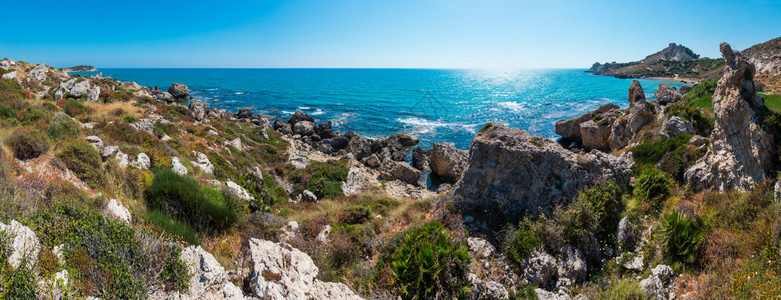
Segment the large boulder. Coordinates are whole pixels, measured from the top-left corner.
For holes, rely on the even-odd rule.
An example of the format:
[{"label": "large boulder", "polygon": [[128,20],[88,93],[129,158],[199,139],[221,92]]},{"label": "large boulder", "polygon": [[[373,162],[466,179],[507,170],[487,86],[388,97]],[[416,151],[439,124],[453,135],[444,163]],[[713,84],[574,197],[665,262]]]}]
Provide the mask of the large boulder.
[{"label": "large boulder", "polygon": [[90,86],[90,82],[87,80],[83,80],[81,81],[75,82],[72,88],[68,91],[68,95],[71,97],[78,98],[83,96],[87,96]]},{"label": "large boulder", "polygon": [[715,125],[710,135],[710,148],[702,158],[684,174],[686,181],[696,189],[716,189],[723,191],[733,188],[746,190],[766,179],[769,173],[773,169],[777,153],[773,136],[761,128],[762,113],[767,110],[762,99],[756,95],[753,79],[755,72],[754,66],[743,58],[739,52],[733,51],[728,43],[722,43],[720,49],[725,61],[724,74],[718,82],[713,98],[715,118]]},{"label": "large boulder", "polygon": [[189,105],[188,107],[191,112],[196,119],[197,120],[202,120],[203,118],[207,116],[208,111],[209,107],[208,106],[204,101],[200,100],[192,100]]},{"label": "large boulder", "polygon": [[557,276],[558,274],[557,286],[568,286],[581,283],[585,281],[588,271],[585,257],[582,251],[568,244],[562,248],[560,252],[561,254],[557,261]]},{"label": "large boulder", "polygon": [[639,82],[635,79],[630,86],[628,99],[629,103],[629,107],[626,111],[624,116],[615,120],[613,126],[611,134],[609,138],[610,150],[613,151],[619,150],[627,146],[637,134],[641,128],[652,121],[654,117],[650,107],[646,101],[645,94]]},{"label": "large boulder", "polygon": [[41,247],[38,239],[34,231],[28,227],[23,225],[16,220],[12,220],[9,225],[0,223],[0,231],[9,238],[6,242],[10,242],[10,246],[11,253],[7,258],[10,266],[15,269],[19,267],[24,262],[28,268],[32,268],[36,264]]},{"label": "large boulder", "polygon": [[309,136],[315,133],[315,126],[313,122],[309,121],[298,121],[300,122],[296,122],[293,126],[293,133],[298,134],[302,136]]},{"label": "large boulder", "polygon": [[570,141],[578,143],[581,143],[581,124],[585,122],[593,120],[600,115],[613,110],[620,110],[619,106],[612,104],[605,104],[594,110],[573,118],[556,121],[555,126],[555,132],[563,137],[566,141]]},{"label": "large boulder", "polygon": [[679,91],[672,87],[664,83],[660,83],[658,88],[654,95],[660,104],[665,105],[676,102],[682,99],[683,95]]},{"label": "large boulder", "polygon": [[641,289],[645,292],[648,299],[652,299],[663,300],[667,299],[667,293],[674,275],[672,268],[666,265],[658,265],[650,271],[653,273],[647,278],[641,281],[640,284]]},{"label": "large boulder", "polygon": [[162,290],[158,290],[150,293],[149,299],[173,299],[184,300],[207,299],[223,299],[240,300],[245,298],[241,289],[230,281],[228,275],[220,264],[213,255],[207,252],[199,246],[191,246],[182,249],[180,259],[186,263],[191,278],[187,289],[181,292],[175,291],[166,292]]},{"label": "large boulder", "polygon": [[249,242],[250,255],[252,262],[252,269],[248,284],[249,288],[254,294],[262,299],[362,299],[342,283],[324,282],[316,278],[319,270],[310,257],[301,251],[283,243],[278,243],[252,238]]},{"label": "large boulder", "polygon": [[420,171],[412,167],[408,164],[403,162],[399,162],[391,160],[385,160],[380,167],[381,171],[381,178],[388,181],[397,180],[397,179],[408,184],[417,185],[421,175]]},{"label": "large boulder", "polygon": [[431,152],[430,165],[431,170],[446,182],[455,183],[460,178],[466,167],[467,163],[468,152],[466,151],[455,148],[453,144],[447,143],[435,143],[432,148]]},{"label": "large boulder", "polygon": [[673,116],[666,119],[660,129],[659,135],[667,137],[672,137],[683,134],[693,134],[695,131],[689,121],[677,116]]},{"label": "large boulder", "polygon": [[485,226],[492,230],[499,231],[507,224],[516,224],[523,216],[530,215],[549,214],[557,207],[569,204],[580,190],[597,182],[614,181],[623,185],[627,185],[632,174],[630,162],[614,156],[597,151],[581,155],[569,151],[553,141],[537,136],[532,136],[524,130],[509,128],[503,125],[494,125],[489,128],[477,133],[472,142],[467,169],[456,186],[452,197],[464,215],[481,227]]},{"label": "large boulder", "polygon": [[301,121],[305,121],[314,122],[315,120],[310,116],[300,111],[296,111],[291,117],[288,121],[288,123],[292,126]]},{"label": "large boulder", "polygon": [[519,276],[523,285],[528,285],[545,286],[555,279],[558,271],[557,266],[557,262],[555,258],[546,252],[538,250],[522,261],[521,266],[521,272]]},{"label": "large boulder", "polygon": [[176,83],[174,83],[169,87],[168,92],[171,96],[177,99],[186,99],[189,95],[190,94],[189,89],[187,85]]}]

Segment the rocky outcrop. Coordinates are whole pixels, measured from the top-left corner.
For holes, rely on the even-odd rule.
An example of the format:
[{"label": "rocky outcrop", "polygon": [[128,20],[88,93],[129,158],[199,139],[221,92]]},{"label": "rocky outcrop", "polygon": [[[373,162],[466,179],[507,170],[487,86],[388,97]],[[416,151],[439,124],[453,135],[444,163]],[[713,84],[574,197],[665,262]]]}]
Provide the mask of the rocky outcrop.
[{"label": "rocky outcrop", "polygon": [[380,165],[381,173],[380,178],[390,181],[393,180],[399,180],[408,184],[417,185],[421,175],[420,171],[412,167],[408,164],[391,160],[387,160]]},{"label": "rocky outcrop", "polygon": [[205,154],[201,152],[193,151],[193,152],[195,156],[195,160],[190,162],[192,165],[207,174],[213,174],[214,170],[214,166]]},{"label": "rocky outcrop", "polygon": [[682,100],[683,96],[679,91],[672,87],[664,83],[660,83],[658,88],[654,95],[660,104],[665,105],[673,103]]},{"label": "rocky outcrop", "polygon": [[666,119],[660,128],[659,135],[666,137],[672,137],[683,134],[693,134],[695,131],[690,122],[680,117],[676,116],[673,116]]},{"label": "rocky outcrop", "polygon": [[6,242],[10,242],[11,254],[7,257],[9,265],[15,269],[19,267],[24,262],[28,268],[32,268],[36,264],[41,247],[38,239],[34,231],[28,227],[23,225],[16,220],[12,220],[9,225],[0,223],[0,232],[6,235]]},{"label": "rocky outcrop", "polygon": [[161,290],[150,292],[149,299],[193,300],[198,299],[225,299],[238,300],[245,299],[242,290],[231,282],[228,275],[220,264],[213,255],[205,251],[199,246],[191,246],[182,249],[180,258],[185,262],[188,268],[190,276],[190,281],[187,289],[181,292],[174,291],[166,292]]},{"label": "rocky outcrop", "polygon": [[556,133],[562,136],[560,143],[570,148],[577,147],[582,147],[586,150],[596,149],[602,151],[617,151],[629,145],[641,128],[653,120],[653,114],[650,107],[646,101],[644,93],[639,81],[633,81],[629,89],[629,106],[625,111],[613,104],[606,104],[595,110],[576,117],[564,120],[560,120],[555,123]]},{"label": "rocky outcrop", "polygon": [[776,157],[776,150],[773,136],[761,128],[762,111],[766,110],[762,99],[756,95],[753,80],[755,69],[751,63],[745,60],[739,52],[733,51],[728,43],[722,43],[720,49],[726,63],[723,76],[718,82],[716,91],[713,96],[715,119],[715,126],[710,135],[710,148],[706,154],[684,174],[685,180],[696,189],[715,189],[723,191],[733,188],[745,190],[765,180],[768,173],[773,169]]},{"label": "rocky outcrop", "polygon": [[741,52],[742,56],[750,63],[754,65],[757,73],[762,73],[774,76],[781,75],[781,37],[763,43],[755,45]]},{"label": "rocky outcrop", "polygon": [[453,183],[458,181],[466,167],[467,163],[468,152],[455,148],[453,144],[445,143],[435,143],[433,146],[431,151],[430,166],[432,173],[437,174],[443,181]]},{"label": "rocky outcrop", "polygon": [[253,196],[249,194],[249,192],[239,185],[232,181],[228,180],[227,182],[226,180],[226,187],[229,194],[236,198],[241,200],[248,201],[254,200]]},{"label": "rocky outcrop", "polygon": [[341,283],[324,282],[316,278],[319,270],[310,257],[297,249],[293,248],[289,244],[278,243],[252,238],[249,242],[250,254],[253,265],[248,283],[249,288],[254,294],[262,299],[361,299],[345,285]]},{"label": "rocky outcrop", "polygon": [[522,216],[553,212],[553,208],[570,203],[579,190],[595,182],[614,181],[620,184],[627,184],[632,174],[630,163],[620,158],[597,151],[582,156],[564,149],[561,145],[544,138],[528,134],[525,130],[509,128],[503,125],[494,125],[489,128],[477,133],[472,142],[468,160],[468,167],[455,188],[452,198],[468,220],[472,220],[475,226],[498,230],[508,223],[516,223]]},{"label": "rocky outcrop", "polygon": [[674,276],[673,270],[669,266],[663,265],[658,265],[650,271],[653,273],[647,278],[641,281],[640,284],[641,289],[646,292],[648,299],[652,299],[663,300],[668,299],[668,295],[670,284]]},{"label": "rocky outcrop", "polygon": [[646,101],[644,92],[639,82],[635,80],[630,86],[628,99],[629,103],[629,107],[626,111],[624,116],[614,121],[611,134],[609,138],[610,150],[615,151],[626,147],[643,126],[647,124],[653,120],[653,116],[650,107]]},{"label": "rocky outcrop", "polygon": [[176,99],[183,100],[181,99],[186,99],[189,95],[189,89],[187,85],[177,83],[173,83],[168,89],[168,93]]},{"label": "rocky outcrop", "polygon": [[188,172],[186,167],[182,164],[181,163],[179,158],[177,157],[173,157],[171,161],[172,169],[172,171],[179,175],[187,175]]},{"label": "rocky outcrop", "polygon": [[131,219],[131,214],[128,209],[123,206],[117,199],[110,199],[106,206],[104,210],[104,214],[109,217],[119,220],[125,223],[130,223]]}]

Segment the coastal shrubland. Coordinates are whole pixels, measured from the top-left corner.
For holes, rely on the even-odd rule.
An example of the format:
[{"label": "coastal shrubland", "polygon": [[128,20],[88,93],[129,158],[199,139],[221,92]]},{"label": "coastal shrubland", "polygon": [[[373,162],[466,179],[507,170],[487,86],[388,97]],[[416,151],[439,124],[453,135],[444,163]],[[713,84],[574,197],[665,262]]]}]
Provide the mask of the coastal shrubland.
[{"label": "coastal shrubland", "polygon": [[74,172],[77,176],[91,187],[98,188],[106,182],[106,175],[102,166],[102,160],[99,153],[94,147],[84,140],[79,139],[66,141],[56,156],[70,170]]},{"label": "coastal shrubland", "polygon": [[50,146],[49,140],[45,134],[36,129],[29,127],[19,127],[13,131],[6,141],[6,144],[9,145],[14,154],[17,159],[24,160],[35,158],[43,154],[49,150]]}]

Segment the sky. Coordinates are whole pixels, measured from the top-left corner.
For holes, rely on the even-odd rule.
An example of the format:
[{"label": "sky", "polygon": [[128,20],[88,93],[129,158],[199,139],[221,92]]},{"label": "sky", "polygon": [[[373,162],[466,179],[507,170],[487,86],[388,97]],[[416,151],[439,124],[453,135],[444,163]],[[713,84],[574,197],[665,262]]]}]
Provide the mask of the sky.
[{"label": "sky", "polygon": [[4,11],[0,28],[0,57],[62,67],[83,64],[104,68],[466,68],[488,69],[587,68],[595,62],[639,60],[673,42],[687,46],[703,56],[719,57],[718,44],[726,40],[737,50],[781,36],[781,0],[642,1],[558,0],[515,1],[413,0],[376,1],[372,0],[228,1],[104,1],[30,1],[6,0],[2,5]]}]

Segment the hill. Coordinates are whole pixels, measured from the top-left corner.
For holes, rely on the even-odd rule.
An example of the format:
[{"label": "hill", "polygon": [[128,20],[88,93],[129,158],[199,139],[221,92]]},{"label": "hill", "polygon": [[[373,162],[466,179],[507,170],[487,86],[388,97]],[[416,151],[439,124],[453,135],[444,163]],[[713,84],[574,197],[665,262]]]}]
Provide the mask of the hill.
[{"label": "hill", "polygon": [[781,37],[769,41],[752,46],[742,52],[749,62],[753,63],[756,67],[758,85],[761,90],[768,93],[781,94]]},{"label": "hill", "polygon": [[671,43],[667,47],[638,61],[623,63],[618,63],[614,62],[601,64],[597,62],[587,71],[599,75],[613,76],[619,78],[665,78],[696,81],[715,78],[720,74],[719,70],[724,64],[723,59],[700,58],[700,56],[687,47]]}]

